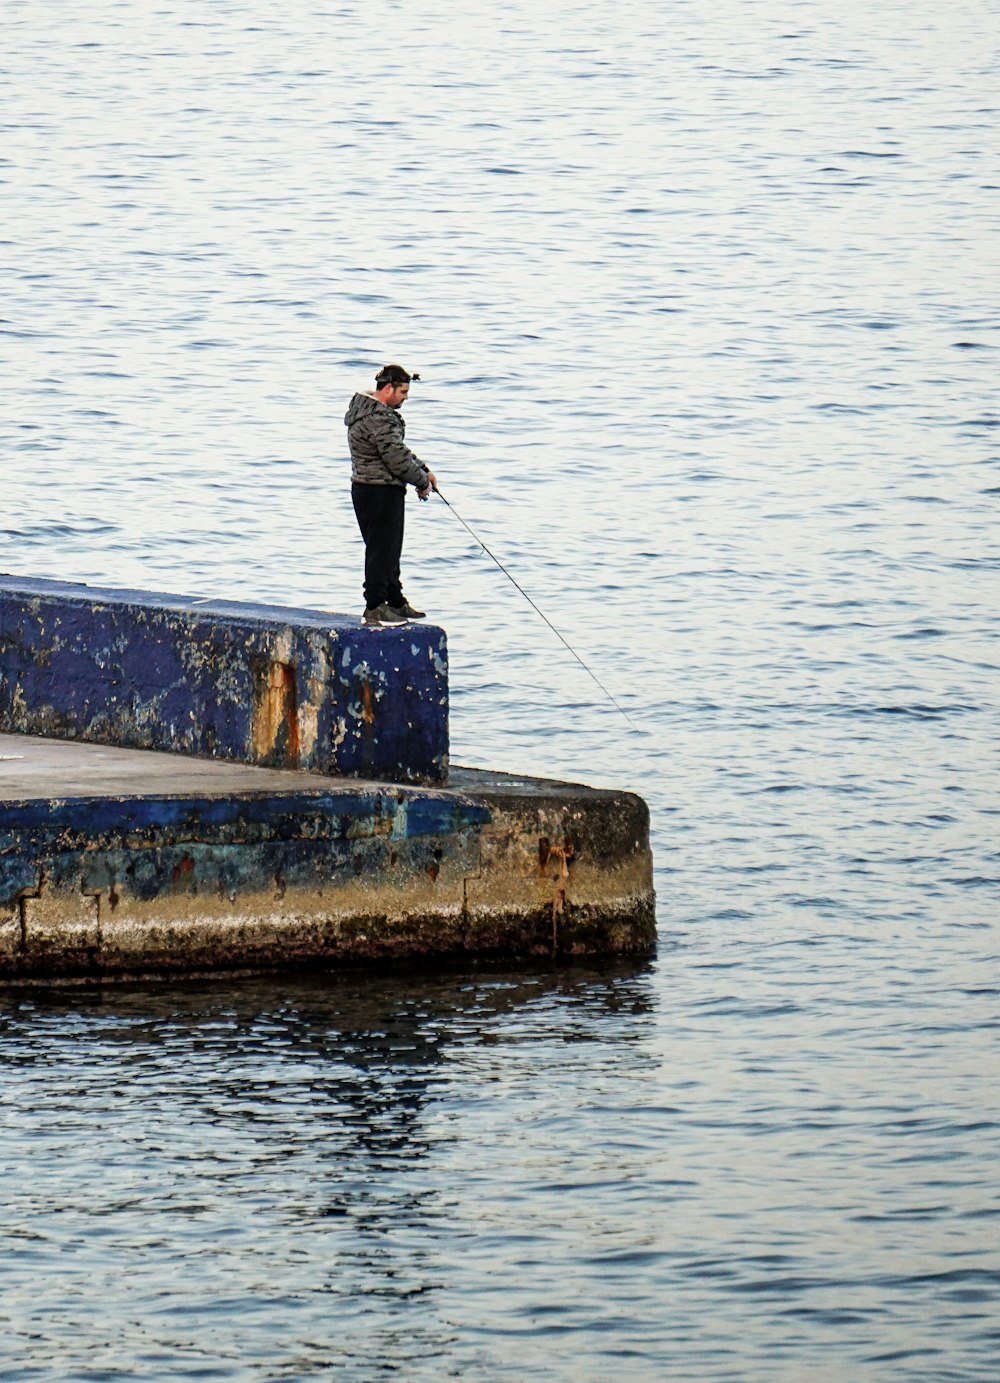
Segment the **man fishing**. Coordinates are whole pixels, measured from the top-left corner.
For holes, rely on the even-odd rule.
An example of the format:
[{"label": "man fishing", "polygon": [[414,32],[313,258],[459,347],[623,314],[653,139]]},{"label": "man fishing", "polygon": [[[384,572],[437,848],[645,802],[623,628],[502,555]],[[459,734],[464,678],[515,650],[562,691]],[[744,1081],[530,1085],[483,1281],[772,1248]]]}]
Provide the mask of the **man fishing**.
[{"label": "man fishing", "polygon": [[375,627],[398,626],[425,614],[411,606],[401,590],[400,565],[404,531],[404,503],[407,483],[413,485],[422,501],[437,489],[435,474],[405,445],[405,425],[400,410],[408,395],[411,382],[420,379],[397,364],[386,364],[377,372],[374,391],[355,393],[345,415],[352,466],[352,501],[365,545],[364,624]]},{"label": "man fishing", "polygon": [[406,484],[413,484],[422,501],[434,491],[474,541],[510,581],[635,730],[639,728],[618,701],[491,550],[482,541],[437,486],[436,477],[404,443],[405,425],[399,411],[409,394],[410,383],[420,379],[397,364],[384,365],[377,373],[374,392],[356,392],[345,415],[352,462],[352,499],[365,545],[364,624],[375,627],[404,625],[409,619],[423,618],[423,612],[414,609],[403,595],[400,578]]}]

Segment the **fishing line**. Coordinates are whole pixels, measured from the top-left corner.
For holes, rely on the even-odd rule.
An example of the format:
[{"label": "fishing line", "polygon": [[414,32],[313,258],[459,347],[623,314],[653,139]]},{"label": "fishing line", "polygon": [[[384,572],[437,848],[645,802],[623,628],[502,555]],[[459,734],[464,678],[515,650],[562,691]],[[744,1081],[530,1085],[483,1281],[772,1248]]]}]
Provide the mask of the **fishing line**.
[{"label": "fishing line", "polygon": [[480,548],[500,569],[598,686],[628,722],[636,733],[643,733],[622,706],[582,658],[517,581],[506,567],[485,544],[453,506],[435,486],[435,492],[463,526]]}]

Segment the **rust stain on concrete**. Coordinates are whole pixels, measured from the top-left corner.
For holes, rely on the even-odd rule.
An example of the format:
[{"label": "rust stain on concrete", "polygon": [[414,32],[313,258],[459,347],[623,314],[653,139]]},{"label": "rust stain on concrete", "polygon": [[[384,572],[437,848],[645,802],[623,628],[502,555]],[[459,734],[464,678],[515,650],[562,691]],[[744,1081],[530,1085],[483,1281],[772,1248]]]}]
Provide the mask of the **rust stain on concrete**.
[{"label": "rust stain on concrete", "polygon": [[370,727],[374,725],[375,717],[374,700],[370,682],[366,679],[361,683],[362,701],[362,717],[366,725]]},{"label": "rust stain on concrete", "polygon": [[255,761],[269,766],[295,768],[299,766],[300,744],[296,671],[291,664],[273,661],[257,673],[251,725],[252,750]]}]

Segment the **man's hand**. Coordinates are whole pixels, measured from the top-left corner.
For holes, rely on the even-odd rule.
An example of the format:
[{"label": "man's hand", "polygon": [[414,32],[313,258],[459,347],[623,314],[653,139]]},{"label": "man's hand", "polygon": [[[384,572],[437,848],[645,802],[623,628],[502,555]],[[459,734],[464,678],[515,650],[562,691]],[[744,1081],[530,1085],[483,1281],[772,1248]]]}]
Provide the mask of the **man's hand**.
[{"label": "man's hand", "polygon": [[431,491],[437,491],[436,478],[433,473],[428,470],[427,474],[428,482],[424,487],[418,490],[418,498],[421,500],[427,500]]}]

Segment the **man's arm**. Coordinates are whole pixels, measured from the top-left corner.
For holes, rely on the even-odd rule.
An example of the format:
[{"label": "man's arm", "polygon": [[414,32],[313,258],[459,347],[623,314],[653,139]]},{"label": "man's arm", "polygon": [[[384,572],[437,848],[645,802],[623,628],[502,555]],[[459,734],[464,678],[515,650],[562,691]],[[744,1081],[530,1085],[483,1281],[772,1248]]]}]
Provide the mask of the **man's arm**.
[{"label": "man's arm", "polygon": [[383,410],[377,410],[370,420],[370,434],[386,467],[394,477],[405,483],[413,484],[419,491],[433,485],[433,480],[428,469],[406,445],[399,433]]}]

